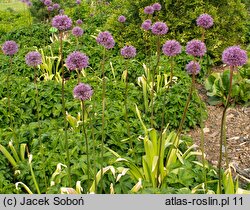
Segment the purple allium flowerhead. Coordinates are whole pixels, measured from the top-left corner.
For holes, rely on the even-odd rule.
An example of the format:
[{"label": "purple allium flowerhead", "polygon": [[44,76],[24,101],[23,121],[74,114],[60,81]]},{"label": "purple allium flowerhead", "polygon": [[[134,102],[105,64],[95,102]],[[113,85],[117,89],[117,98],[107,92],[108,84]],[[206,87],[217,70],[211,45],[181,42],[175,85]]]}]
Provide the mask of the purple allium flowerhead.
[{"label": "purple allium flowerhead", "polygon": [[54,10],[53,6],[48,6],[47,9],[49,12],[53,11]]},{"label": "purple allium flowerhead", "polygon": [[210,15],[206,14],[201,14],[197,19],[196,21],[197,25],[206,29],[207,29],[213,26],[213,19]]},{"label": "purple allium flowerhead", "polygon": [[77,26],[72,29],[72,33],[74,36],[79,37],[83,35],[83,29],[81,27]]},{"label": "purple allium flowerhead", "polygon": [[81,2],[81,0],[76,0],[76,4],[80,4]]},{"label": "purple allium flowerhead", "polygon": [[145,30],[146,30],[146,31],[151,29],[151,26],[152,22],[149,18],[148,20],[146,20],[142,23],[141,27]]},{"label": "purple allium flowerhead", "polygon": [[107,31],[103,32],[100,32],[97,38],[96,39],[97,43],[101,44],[103,46],[107,49],[110,49],[114,47],[115,43],[115,42],[111,34]]},{"label": "purple allium flowerhead", "polygon": [[163,22],[159,22],[159,21],[155,23],[154,23],[151,29],[153,34],[158,35],[164,35],[168,32],[168,28],[166,24]]},{"label": "purple allium flowerhead", "polygon": [[56,4],[53,4],[53,9],[56,10],[60,9],[60,5],[58,3],[54,3]]},{"label": "purple allium flowerhead", "polygon": [[80,19],[79,18],[76,22],[77,25],[82,25],[83,23],[84,22]]},{"label": "purple allium flowerhead", "polygon": [[18,50],[18,46],[16,42],[11,40],[10,41],[6,41],[2,46],[2,50],[5,55],[9,55],[11,56],[15,54],[15,52],[16,54]]},{"label": "purple allium flowerhead", "polygon": [[154,3],[152,6],[155,11],[160,11],[162,7],[161,8],[161,4],[157,3]]},{"label": "purple allium flowerhead", "polygon": [[35,67],[41,64],[42,64],[42,57],[40,53],[36,51],[32,51],[28,53],[27,53],[25,57],[26,64],[29,66]]},{"label": "purple allium flowerhead", "polygon": [[125,59],[128,58],[128,59],[130,58],[134,58],[136,55],[136,48],[134,46],[130,45],[130,46],[128,45],[124,47],[121,49],[121,54]]},{"label": "purple allium flowerhead", "polygon": [[52,2],[51,0],[44,0],[44,2],[43,2],[45,6],[49,6],[53,3]]},{"label": "purple allium flowerhead", "polygon": [[64,10],[62,9],[60,9],[59,12],[60,15],[64,15]]},{"label": "purple allium flowerhead", "polygon": [[61,31],[65,31],[70,29],[72,25],[72,20],[66,15],[56,15],[52,20],[52,26],[56,28]]},{"label": "purple allium flowerhead", "polygon": [[165,55],[170,56],[176,56],[176,55],[181,53],[181,46],[179,42],[175,40],[168,40],[170,41],[165,41],[167,42],[163,45],[162,50]]},{"label": "purple allium flowerhead", "polygon": [[75,87],[73,91],[73,94],[74,98],[78,99],[82,101],[89,100],[93,94],[93,90],[90,85],[82,83],[80,83],[76,86]]},{"label": "purple allium flowerhead", "polygon": [[154,12],[154,8],[151,6],[146,6],[144,9],[144,13],[147,14],[153,14]]},{"label": "purple allium flowerhead", "polygon": [[199,40],[192,40],[188,42],[186,48],[186,53],[190,55],[192,55],[196,57],[200,57],[205,55],[206,51],[206,48],[205,43]]},{"label": "purple allium flowerhead", "polygon": [[87,67],[89,64],[89,60],[88,56],[85,55],[85,54],[78,51],[76,51],[72,53],[67,56],[66,61],[67,62],[65,62],[68,69],[72,71],[75,70],[80,70]]},{"label": "purple allium flowerhead", "polygon": [[122,23],[124,23],[126,21],[126,17],[122,15],[118,17],[118,21]]},{"label": "purple allium flowerhead", "polygon": [[189,74],[193,74],[197,75],[200,71],[201,68],[198,62],[194,61],[189,62],[186,66],[186,69]]},{"label": "purple allium flowerhead", "polygon": [[222,54],[222,59],[223,63],[224,63],[230,66],[240,66],[244,65],[247,61],[248,57],[247,58],[247,53],[244,49],[243,51],[239,46],[232,46],[225,49]]},{"label": "purple allium flowerhead", "polygon": [[34,4],[30,1],[26,1],[28,2],[26,3],[28,7],[30,7]]}]

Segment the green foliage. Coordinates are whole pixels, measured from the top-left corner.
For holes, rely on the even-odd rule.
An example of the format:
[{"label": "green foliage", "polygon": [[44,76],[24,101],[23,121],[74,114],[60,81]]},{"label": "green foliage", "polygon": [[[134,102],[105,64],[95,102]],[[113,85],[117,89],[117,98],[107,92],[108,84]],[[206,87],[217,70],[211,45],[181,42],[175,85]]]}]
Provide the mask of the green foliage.
[{"label": "green foliage", "polygon": [[28,25],[30,25],[30,21],[27,12],[21,11],[22,12],[10,11],[1,11],[0,14],[0,39],[3,40],[2,37],[3,36],[7,33],[12,31],[13,30],[19,30],[24,27]]},{"label": "green foliage", "polygon": [[[213,73],[206,79],[205,83],[205,87],[208,92],[206,93],[209,97],[208,102],[212,105],[223,103],[225,104],[227,97],[229,89],[229,82],[230,70],[226,70],[221,73]],[[233,77],[233,83],[232,87],[231,98],[233,98],[235,103],[249,103],[250,97],[250,81],[247,69],[243,68],[239,72],[234,74]]]},{"label": "green foliage", "polygon": [[[153,16],[146,16],[143,12],[144,7],[155,2],[151,0],[130,0],[125,2],[117,0],[112,4],[112,8],[115,12],[108,18],[106,28],[111,31],[115,38],[119,43],[130,42],[139,50],[144,51],[144,46],[148,43],[145,39],[145,34],[140,27],[142,22],[147,19],[150,18],[154,20],[158,19],[166,22],[169,27],[169,32],[163,39],[175,39],[179,41],[184,45],[192,39],[201,37],[201,29],[196,26],[196,20],[199,15],[206,12],[213,16],[214,20],[214,26],[210,29],[206,30],[206,43],[208,50],[208,54],[217,62],[221,60],[221,53],[228,46],[247,42],[246,32],[250,30],[247,28],[248,20],[247,10],[244,4],[237,0],[233,0],[213,1],[215,0],[203,1],[198,0],[174,1],[170,0],[166,1],[159,1],[163,7],[162,11],[158,14]],[[118,15],[125,15],[127,18],[126,24],[122,24],[117,21]]]}]

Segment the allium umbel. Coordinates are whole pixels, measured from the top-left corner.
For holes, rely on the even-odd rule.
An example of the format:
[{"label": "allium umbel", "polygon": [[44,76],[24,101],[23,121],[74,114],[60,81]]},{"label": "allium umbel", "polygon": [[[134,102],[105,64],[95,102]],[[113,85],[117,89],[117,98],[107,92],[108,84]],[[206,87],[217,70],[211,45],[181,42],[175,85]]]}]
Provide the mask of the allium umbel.
[{"label": "allium umbel", "polygon": [[25,61],[28,66],[36,67],[37,66],[41,64],[42,64],[42,57],[40,53],[36,51],[32,51],[28,53],[27,53],[25,57]]},{"label": "allium umbel", "polygon": [[196,57],[200,57],[205,55],[206,51],[206,47],[204,43],[202,41],[198,40],[192,40],[187,43],[186,49],[186,53],[190,55],[192,55]]},{"label": "allium umbel", "polygon": [[122,15],[118,17],[118,21],[122,23],[124,23],[126,21],[126,17]]},{"label": "allium umbel", "polygon": [[147,31],[151,29],[151,26],[152,22],[149,18],[148,20],[146,20],[142,23],[141,27],[145,30]]},{"label": "allium umbel", "polygon": [[196,21],[197,25],[206,29],[207,29],[213,26],[213,19],[210,15],[206,14],[203,14],[199,16]]},{"label": "allium umbel", "polygon": [[60,31],[64,31],[69,30],[72,26],[72,20],[66,15],[56,15],[52,20],[52,26],[56,28]]},{"label": "allium umbel", "polygon": [[18,46],[16,42],[11,40],[12,41],[6,41],[2,46],[2,50],[5,55],[7,55],[11,56],[17,53],[18,49]]},{"label": "allium umbel", "polygon": [[167,42],[163,45],[162,50],[165,55],[170,56],[176,56],[176,55],[181,53],[181,46],[179,42],[175,40],[168,40],[170,41],[165,41]]},{"label": "allium umbel", "polygon": [[159,21],[155,23],[154,23],[151,29],[153,34],[158,35],[164,35],[168,32],[168,28],[166,24],[163,22],[159,22]]},{"label": "allium umbel", "polygon": [[160,11],[161,9],[161,4],[157,3],[154,3],[152,6],[155,11]]},{"label": "allium umbel", "polygon": [[115,42],[111,34],[107,31],[103,32],[100,32],[97,38],[96,39],[97,43],[101,44],[103,46],[107,49],[110,49],[114,47],[115,43]]},{"label": "allium umbel", "polygon": [[53,4],[53,9],[55,10],[59,10],[60,9],[60,5],[58,3],[54,3],[56,4]]},{"label": "allium umbel", "polygon": [[189,62],[186,66],[186,69],[189,74],[192,74],[197,75],[200,71],[201,68],[198,62],[194,61]]},{"label": "allium umbel", "polygon": [[154,12],[154,8],[151,6],[146,6],[144,9],[144,13],[147,14],[153,14]]},{"label": "allium umbel", "polygon": [[247,61],[248,57],[247,58],[247,53],[244,49],[243,51],[239,46],[233,46],[229,47],[223,51],[222,58],[223,63],[224,63],[230,66],[240,66],[244,65]]},{"label": "allium umbel", "polygon": [[50,6],[52,3],[52,1],[50,0],[46,0],[43,2],[45,6]]},{"label": "allium umbel", "polygon": [[79,37],[83,35],[83,29],[77,26],[72,29],[72,34],[77,37]]},{"label": "allium umbel", "polygon": [[78,51],[76,51],[72,53],[67,56],[66,63],[67,68],[72,71],[73,70],[80,70],[87,67],[89,63],[89,58],[85,54]]},{"label": "allium umbel", "polygon": [[74,98],[78,99],[82,101],[89,100],[93,94],[93,90],[90,86],[90,85],[82,83],[80,83],[74,88],[73,93]]},{"label": "allium umbel", "polygon": [[133,46],[126,46],[121,49],[121,54],[124,58],[128,59],[130,58],[134,58],[136,55],[136,48]]},{"label": "allium umbel", "polygon": [[84,22],[80,19],[79,18],[76,22],[77,25],[82,25],[83,23]]}]

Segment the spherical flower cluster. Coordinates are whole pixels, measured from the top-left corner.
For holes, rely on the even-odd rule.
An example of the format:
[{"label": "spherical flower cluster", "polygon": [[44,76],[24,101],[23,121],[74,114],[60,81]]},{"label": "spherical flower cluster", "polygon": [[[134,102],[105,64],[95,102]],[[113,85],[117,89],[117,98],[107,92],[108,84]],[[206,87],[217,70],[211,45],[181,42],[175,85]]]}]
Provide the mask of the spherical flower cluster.
[{"label": "spherical flower cluster", "polygon": [[206,29],[207,29],[213,26],[213,19],[210,15],[206,14],[203,14],[199,16],[196,21],[197,25]]},{"label": "spherical flower cluster", "polygon": [[29,0],[20,0],[21,2],[26,4],[28,6],[32,6],[32,2]]},{"label": "spherical flower cluster", "polygon": [[131,46],[126,46],[121,49],[121,55],[125,58],[134,58],[136,55],[136,48],[134,46],[130,45]]},{"label": "spherical flower cluster", "polygon": [[80,70],[87,67],[89,63],[89,58],[85,54],[78,51],[76,51],[72,53],[67,56],[66,61],[67,62],[65,62],[68,69],[72,71],[73,70]]},{"label": "spherical flower cluster", "polygon": [[192,40],[187,43],[186,49],[186,53],[190,55],[192,55],[196,57],[200,57],[205,55],[206,51],[206,47],[204,43],[202,41],[198,40]]},{"label": "spherical flower cluster", "polygon": [[83,23],[84,22],[80,19],[79,18],[76,22],[77,25],[82,25]]},{"label": "spherical flower cluster", "polygon": [[25,61],[28,66],[36,67],[37,66],[41,64],[42,64],[42,57],[40,53],[36,51],[32,51],[28,53],[27,53],[25,57]]},{"label": "spherical flower cluster", "polygon": [[60,9],[59,12],[60,15],[64,15],[64,10],[62,9]]},{"label": "spherical flower cluster", "polygon": [[164,35],[168,32],[168,28],[166,24],[162,22],[157,22],[153,24],[152,29],[151,29],[153,34],[158,35]]},{"label": "spherical flower cluster", "polygon": [[176,55],[181,53],[181,46],[179,42],[175,40],[170,40],[168,41],[163,45],[162,50],[165,55],[170,56],[176,56]]},{"label": "spherical flower cluster", "polygon": [[90,85],[82,83],[80,83],[74,88],[73,93],[74,98],[78,99],[82,101],[89,100],[93,94],[93,90],[90,86]]},{"label": "spherical flower cluster", "polygon": [[100,32],[97,38],[96,39],[97,43],[101,44],[103,46],[107,49],[110,49],[114,47],[115,43],[115,42],[111,34],[107,31],[103,32]]},{"label": "spherical flower cluster", "polygon": [[126,17],[122,15],[118,17],[118,21],[122,23],[124,23],[126,21]]},{"label": "spherical flower cluster", "polygon": [[56,28],[61,31],[69,30],[71,28],[72,24],[72,20],[66,15],[56,15],[52,20],[52,26]]},{"label": "spherical flower cluster", "polygon": [[161,9],[161,4],[157,3],[154,3],[152,6],[155,12],[156,11],[160,11]]},{"label": "spherical flower cluster", "polygon": [[60,9],[60,5],[58,3],[54,3],[56,4],[53,4],[53,9],[55,10],[59,10]]},{"label": "spherical flower cluster", "polygon": [[186,66],[186,69],[189,74],[193,74],[197,75],[200,71],[201,68],[198,62],[194,61],[189,62]]},{"label": "spherical flower cluster", "polygon": [[76,4],[80,4],[81,2],[81,0],[76,0]]},{"label": "spherical flower cluster", "polygon": [[43,2],[45,6],[50,6],[52,3],[52,1],[50,0],[46,0]]},{"label": "spherical flower cluster", "polygon": [[247,53],[244,49],[243,51],[239,46],[231,46],[224,50],[222,56],[222,61],[226,64],[230,66],[240,66],[244,65],[247,61],[248,57],[247,58]]},{"label": "spherical flower cluster", "polygon": [[54,7],[52,6],[48,6],[47,9],[49,12],[53,11],[54,9]]},{"label": "spherical flower cluster", "polygon": [[16,54],[18,50],[18,46],[16,42],[14,41],[7,41],[3,44],[2,49],[2,50],[5,55],[9,55],[11,56],[15,54],[15,52]]},{"label": "spherical flower cluster", "polygon": [[142,23],[141,27],[145,30],[146,30],[146,31],[151,29],[152,22],[149,18],[148,20],[146,20]]},{"label": "spherical flower cluster", "polygon": [[72,34],[77,37],[79,37],[83,35],[83,29],[77,26],[72,29]]},{"label": "spherical flower cluster", "polygon": [[153,14],[154,12],[154,8],[151,6],[146,6],[144,9],[144,13],[147,14]]}]

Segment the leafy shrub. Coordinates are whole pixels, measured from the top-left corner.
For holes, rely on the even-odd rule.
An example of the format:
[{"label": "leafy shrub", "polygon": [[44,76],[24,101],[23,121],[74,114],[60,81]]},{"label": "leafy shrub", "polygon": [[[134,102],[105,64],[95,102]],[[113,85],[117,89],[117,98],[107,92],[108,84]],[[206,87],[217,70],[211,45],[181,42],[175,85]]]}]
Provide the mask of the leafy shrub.
[{"label": "leafy shrub", "polygon": [[[207,94],[209,96],[208,101],[211,105],[214,105],[222,103],[226,104],[226,101],[229,89],[229,84],[230,70],[226,70],[221,73],[213,73],[206,79],[205,84],[206,90],[208,91]],[[235,103],[249,103],[250,99],[250,76],[247,69],[243,68],[242,68],[240,72],[241,73],[234,74],[233,79],[233,84],[232,89],[231,96],[234,100]]]},{"label": "leafy shrub", "polygon": [[[192,0],[186,1],[159,1],[163,7],[158,16],[159,19],[166,22],[169,27],[169,33],[166,35],[167,39],[175,39],[179,41],[184,45],[190,40],[192,39],[201,37],[201,32],[200,28],[196,26],[196,20],[199,15],[205,12],[213,16],[214,20],[214,26],[210,29],[206,31],[206,43],[208,47],[208,54],[217,61],[219,61],[222,51],[228,46],[246,42],[246,37],[248,18],[247,11],[244,4],[237,0],[230,0],[216,1],[212,0],[208,1]],[[143,39],[143,32],[140,27],[141,23],[148,17],[143,12],[144,7],[155,2],[151,0],[130,0],[125,3],[118,0],[114,0],[112,5],[113,5],[114,14],[110,15],[107,21],[106,28],[112,32],[116,40],[123,43],[123,39],[130,42],[139,49],[143,50],[141,46],[145,46],[145,42]],[[118,16],[122,14],[127,17],[127,23],[122,26],[117,20]],[[120,36],[121,32],[125,36]],[[155,20],[155,16],[152,18]]]}]

